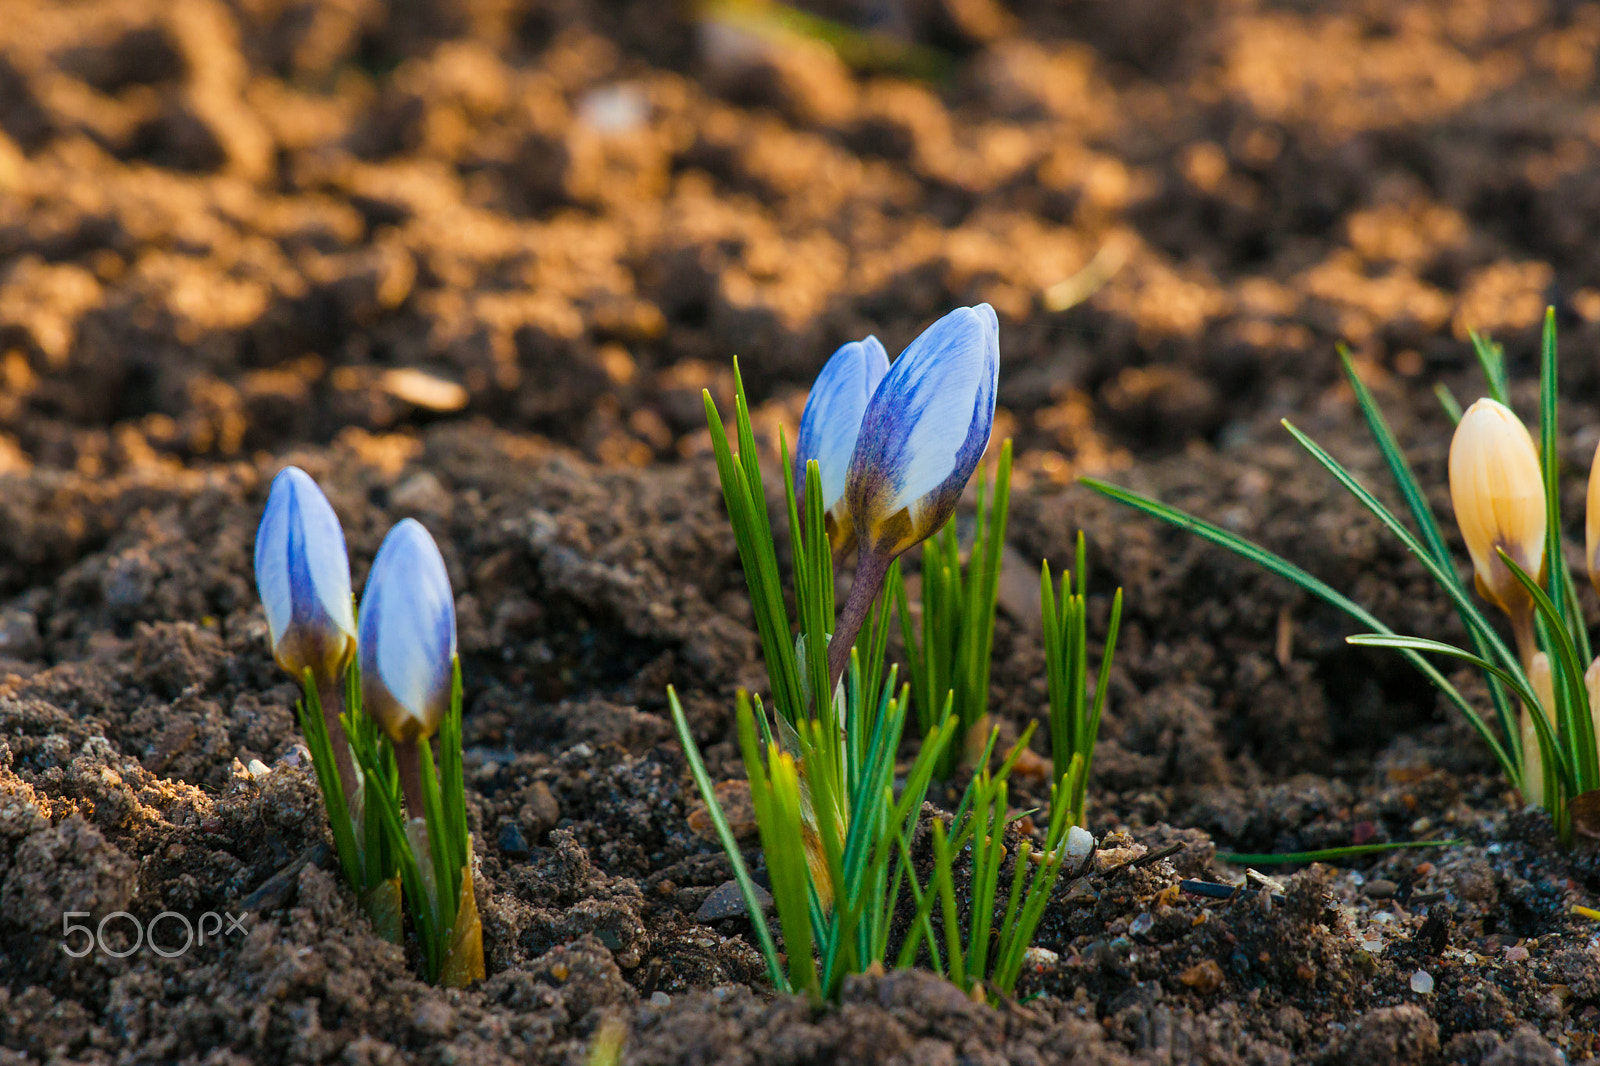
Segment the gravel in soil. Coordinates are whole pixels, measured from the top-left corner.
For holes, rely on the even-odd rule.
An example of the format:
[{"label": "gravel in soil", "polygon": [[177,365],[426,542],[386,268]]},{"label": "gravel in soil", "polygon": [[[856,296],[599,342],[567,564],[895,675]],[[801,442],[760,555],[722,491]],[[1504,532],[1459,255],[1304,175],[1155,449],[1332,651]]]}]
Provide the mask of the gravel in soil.
[{"label": "gravel in soil", "polygon": [[[952,74],[940,83],[851,70],[812,42],[754,44],[684,8],[619,1],[79,0],[71,5],[9,4],[0,20],[0,1062],[582,1062],[603,1019],[627,1029],[629,1063],[1295,1062],[1517,1064],[1600,1058],[1600,926],[1570,912],[1600,891],[1593,851],[1560,852],[1538,812],[1521,810],[1469,728],[1397,660],[1343,643],[1348,624],[1244,563],[1122,511],[1071,484],[1099,473],[1205,515],[1308,565],[1401,631],[1460,635],[1423,573],[1284,437],[1289,416],[1366,477],[1377,478],[1376,451],[1362,438],[1332,347],[1348,344],[1444,508],[1447,420],[1430,395],[1434,380],[1477,394],[1465,338],[1469,326],[1505,341],[1530,412],[1536,324],[1547,302],[1561,324],[1571,471],[1585,470],[1599,435],[1600,262],[1595,9],[1534,0],[1323,4],[918,0],[885,8],[909,38],[940,49]],[[698,802],[665,718],[664,686],[684,695],[696,735],[719,779],[738,776],[729,728],[733,692],[762,683],[737,554],[724,524],[700,409],[700,390],[727,402],[739,353],[764,442],[796,424],[803,388],[835,344],[874,331],[895,351],[951,304],[989,300],[1003,319],[999,431],[1019,448],[1011,543],[1014,568],[996,638],[995,720],[1012,737],[1046,701],[1029,579],[1088,532],[1100,625],[1114,586],[1128,591],[1093,791],[1091,821],[1103,839],[1097,870],[1058,889],[1016,1004],[979,1005],[924,972],[853,979],[839,1009],[816,1010],[766,989],[746,919],[712,898],[731,875],[696,827]],[[268,478],[298,462],[326,487],[347,528],[356,581],[399,517],[423,519],[439,540],[460,600],[469,807],[489,980],[465,993],[434,990],[375,936],[336,879],[316,789],[293,725],[294,687],[274,669],[249,554]],[[1459,837],[1452,848],[1392,853],[1347,868],[1307,867],[1222,901],[1183,892],[1183,878],[1234,881],[1217,853],[1304,850],[1360,842]],[[63,917],[124,913],[157,931],[126,956],[64,954]],[[244,915],[183,952],[172,913]],[[132,923],[102,926],[113,951],[131,946]]]}]

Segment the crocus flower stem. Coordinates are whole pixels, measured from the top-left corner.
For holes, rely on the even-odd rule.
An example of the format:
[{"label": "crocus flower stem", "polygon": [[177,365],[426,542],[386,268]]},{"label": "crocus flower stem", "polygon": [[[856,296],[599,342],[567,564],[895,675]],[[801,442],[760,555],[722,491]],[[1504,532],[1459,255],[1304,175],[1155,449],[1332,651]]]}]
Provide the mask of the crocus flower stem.
[{"label": "crocus flower stem", "polygon": [[850,656],[856,637],[869,614],[882,587],[893,558],[867,551],[863,545],[853,583],[830,640],[828,658],[831,690],[836,688],[850,660]]},{"label": "crocus flower stem", "polygon": [[408,818],[421,818],[425,816],[419,743],[427,743],[426,738],[413,738],[393,743],[398,774]]},{"label": "crocus flower stem", "polygon": [[352,813],[356,812],[360,801],[358,779],[348,739],[340,719],[341,714],[345,708],[345,687],[343,678],[335,679],[320,679],[317,683],[318,697],[330,745],[332,749],[346,806]]},{"label": "crocus flower stem", "polygon": [[1508,613],[1519,658],[1525,670],[1531,672],[1534,655],[1539,652],[1536,636],[1533,603],[1529,601],[1523,604],[1516,604]]}]

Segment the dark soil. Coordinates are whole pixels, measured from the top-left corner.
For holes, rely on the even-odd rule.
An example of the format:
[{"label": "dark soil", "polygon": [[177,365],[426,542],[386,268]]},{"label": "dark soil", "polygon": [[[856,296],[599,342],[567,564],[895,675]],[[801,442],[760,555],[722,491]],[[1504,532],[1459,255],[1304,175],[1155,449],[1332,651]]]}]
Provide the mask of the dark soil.
[{"label": "dark soil", "polygon": [[[1562,325],[1571,516],[1600,430],[1600,89],[1598,9],[1551,0],[1272,2],[919,0],[819,7],[836,17],[889,23],[952,60],[942,83],[851,71],[813,43],[738,48],[679,4],[565,0],[8,0],[0,10],[0,1062],[582,1062],[602,1021],[626,1027],[628,1063],[1551,1063],[1600,1057],[1600,925],[1569,912],[1600,893],[1600,859],[1555,848],[1546,818],[1520,809],[1480,741],[1400,660],[1346,647],[1347,622],[1238,560],[1116,508],[1071,483],[1099,473],[1213,518],[1301,561],[1402,630],[1454,638],[1458,624],[1421,572],[1276,426],[1289,416],[1368,477],[1379,473],[1333,351],[1347,341],[1441,504],[1448,423],[1430,392],[1437,379],[1475,397],[1469,326],[1503,339],[1527,402],[1541,308],[1553,302]],[[1101,871],[1058,890],[1019,1004],[990,1009],[922,972],[855,980],[837,1010],[771,995],[744,918],[696,919],[730,867],[689,824],[697,804],[664,714],[667,683],[681,691],[715,774],[737,776],[728,723],[734,691],[764,678],[702,423],[700,389],[728,401],[737,353],[769,443],[832,347],[872,330],[896,351],[952,304],[990,300],[1002,318],[1001,434],[1018,443],[1011,579],[997,641],[993,704],[1012,735],[1046,705],[1031,580],[1038,557],[1064,561],[1079,527],[1090,537],[1099,621],[1118,583],[1129,599],[1091,798]],[[465,993],[427,988],[401,951],[374,938],[327,858],[323,815],[254,593],[249,552],[269,477],[287,461],[317,476],[345,521],[357,583],[391,522],[415,514],[438,537],[456,585],[467,686],[468,800],[490,978]],[[1214,852],[1294,850],[1437,835],[1467,843],[1286,875],[1286,887],[1213,902],[1178,892],[1181,876],[1234,877]],[[179,954],[63,954],[63,913],[248,914],[242,925]],[[1103,250],[1122,267],[1083,303],[1058,311],[1052,290]],[[1171,860],[1115,869],[1176,842]],[[155,943],[182,946],[170,917]]]}]

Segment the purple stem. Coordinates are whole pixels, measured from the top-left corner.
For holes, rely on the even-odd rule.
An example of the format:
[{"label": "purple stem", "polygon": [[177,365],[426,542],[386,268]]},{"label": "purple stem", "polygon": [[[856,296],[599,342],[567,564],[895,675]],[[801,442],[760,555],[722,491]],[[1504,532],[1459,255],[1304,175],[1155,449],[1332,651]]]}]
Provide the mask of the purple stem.
[{"label": "purple stem", "polygon": [[345,686],[341,678],[317,684],[318,696],[327,732],[338,772],[347,810],[353,812],[357,809],[358,797],[357,777],[347,736],[340,720],[340,714],[344,710]]},{"label": "purple stem", "polygon": [[414,739],[394,742],[397,770],[405,805],[407,819],[426,817],[423,796],[419,743],[427,743],[426,739]]},{"label": "purple stem", "polygon": [[830,678],[829,693],[824,698],[830,698],[850,661],[850,655],[857,636],[881,589],[892,559],[869,553],[862,548],[852,586],[829,643],[828,656]]}]

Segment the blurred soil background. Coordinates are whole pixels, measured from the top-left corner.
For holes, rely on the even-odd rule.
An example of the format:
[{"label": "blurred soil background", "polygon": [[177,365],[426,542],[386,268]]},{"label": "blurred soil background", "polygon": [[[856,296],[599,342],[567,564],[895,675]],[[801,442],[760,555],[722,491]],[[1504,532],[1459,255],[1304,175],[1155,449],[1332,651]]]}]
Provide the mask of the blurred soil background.
[{"label": "blurred soil background", "polygon": [[[1410,632],[1457,639],[1455,619],[1419,569],[1293,446],[1276,422],[1289,416],[1365,476],[1380,474],[1333,350],[1346,341],[1443,508],[1448,424],[1431,386],[1479,395],[1466,330],[1504,340],[1527,416],[1541,309],[1555,305],[1562,333],[1569,523],[1581,543],[1582,474],[1600,436],[1600,7],[1550,0],[1057,0],[827,0],[810,12],[889,35],[865,54],[774,29],[769,11],[628,0],[0,0],[0,1062],[582,1063],[603,1019],[626,1027],[628,1063],[1556,1063],[1600,1056],[1600,926],[1568,912],[1600,891],[1600,859],[1555,849],[1547,821],[1510,795],[1482,744],[1400,660],[1344,646],[1348,623],[1245,564],[1073,488],[1078,474],[1110,476],[1265,541]],[[702,423],[701,389],[727,404],[738,354],[766,442],[797,422],[807,383],[835,345],[873,331],[895,352],[950,306],[984,299],[1000,312],[1002,365],[997,435],[1016,439],[1018,472],[992,703],[1009,737],[1046,708],[1034,569],[1088,531],[1098,627],[1117,584],[1129,598],[1090,800],[1102,871],[1058,890],[1019,1004],[992,1010],[919,973],[855,981],[837,1011],[771,997],[744,919],[713,897],[727,879],[664,716],[666,683],[682,691],[715,774],[739,776],[728,725],[733,693],[764,678]],[[293,686],[272,665],[249,560],[268,479],[287,461],[317,476],[345,521],[357,588],[388,525],[413,514],[439,538],[457,592],[467,686],[468,783],[490,978],[465,993],[425,987],[400,951],[374,938],[326,859],[323,811],[296,739]],[[246,928],[173,957],[62,954],[62,912],[248,912]],[[1176,891],[1178,877],[1236,875],[1213,856],[1440,836],[1468,843],[1287,875],[1285,891],[1207,902]],[[1182,852],[1137,868],[1126,862],[1178,842]],[[1043,774],[1030,762],[1019,782],[1041,800]]]}]

